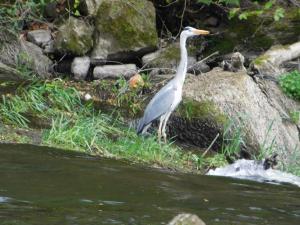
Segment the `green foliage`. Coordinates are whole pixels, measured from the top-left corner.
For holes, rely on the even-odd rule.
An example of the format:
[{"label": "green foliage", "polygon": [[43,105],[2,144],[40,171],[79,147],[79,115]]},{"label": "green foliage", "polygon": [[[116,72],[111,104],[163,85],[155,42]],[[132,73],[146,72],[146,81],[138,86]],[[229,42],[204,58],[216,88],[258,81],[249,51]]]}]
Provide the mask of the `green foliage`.
[{"label": "green foliage", "polygon": [[222,155],[226,156],[233,160],[237,157],[241,149],[242,145],[244,145],[244,136],[242,131],[244,126],[244,125],[243,121],[237,121],[232,118],[225,124],[224,129],[223,138],[223,142],[221,150]]},{"label": "green foliage", "polygon": [[214,3],[218,3],[218,4],[222,3],[230,5],[239,5],[240,1],[241,0],[198,0],[199,3],[203,3],[208,5]]},{"label": "green foliage", "polygon": [[42,15],[43,9],[47,1],[43,0],[29,0],[25,1],[5,1],[2,3],[0,3],[0,30],[2,26],[3,27],[9,27],[13,30],[15,31],[19,31],[22,29],[24,21],[28,21],[36,19],[41,19]]},{"label": "green foliage", "polygon": [[8,123],[16,126],[23,127],[27,127],[28,120],[22,115],[22,111],[23,113],[27,108],[27,107],[24,103],[20,98],[21,97],[15,97],[13,98],[2,96],[2,102],[0,106],[0,117],[2,122],[4,123]]},{"label": "green foliage", "polygon": [[[282,7],[278,7],[275,6],[276,1],[277,0],[270,0],[263,4],[258,4],[260,3],[256,2],[255,1],[256,7],[255,9],[247,9],[235,8],[231,8],[229,11],[229,16],[228,14],[229,19],[231,19],[237,16],[240,20],[246,20],[251,17],[255,16],[259,16],[263,14],[265,14],[269,12],[273,13],[273,18],[276,22],[285,17],[285,11]],[[274,9],[275,7],[277,7],[276,8],[274,12]]]},{"label": "green foliage", "polygon": [[74,15],[76,16],[80,16],[79,8],[80,2],[80,0],[74,0],[73,11]]},{"label": "green foliage", "polygon": [[279,21],[280,19],[285,17],[285,10],[282,8],[280,7],[276,9],[274,13],[274,16],[273,17],[275,21]]},{"label": "green foliage", "polygon": [[142,76],[144,82],[143,86],[138,86],[135,88],[130,88],[128,82],[124,77],[120,77],[118,80],[113,83],[112,82],[102,81],[99,85],[100,90],[111,94],[111,103],[118,107],[123,109],[132,116],[134,116],[141,112],[142,108],[143,99],[142,96],[142,91],[151,89],[151,84],[149,78],[149,76],[145,74],[140,75]]},{"label": "green foliage", "polygon": [[288,96],[293,98],[297,100],[300,100],[300,74],[299,72],[295,70],[295,71],[285,74],[281,76],[279,82],[281,87],[285,94],[289,95]]}]

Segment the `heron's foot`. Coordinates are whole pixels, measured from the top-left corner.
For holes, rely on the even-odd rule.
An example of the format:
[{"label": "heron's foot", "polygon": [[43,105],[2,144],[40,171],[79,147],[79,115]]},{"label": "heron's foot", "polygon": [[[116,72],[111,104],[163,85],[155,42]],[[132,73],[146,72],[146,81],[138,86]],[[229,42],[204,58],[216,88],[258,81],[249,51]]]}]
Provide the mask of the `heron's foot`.
[{"label": "heron's foot", "polygon": [[161,132],[162,131],[158,130],[158,142],[161,142]]},{"label": "heron's foot", "polygon": [[163,137],[164,142],[166,145],[167,141],[167,136],[165,132],[164,131],[162,135]]}]

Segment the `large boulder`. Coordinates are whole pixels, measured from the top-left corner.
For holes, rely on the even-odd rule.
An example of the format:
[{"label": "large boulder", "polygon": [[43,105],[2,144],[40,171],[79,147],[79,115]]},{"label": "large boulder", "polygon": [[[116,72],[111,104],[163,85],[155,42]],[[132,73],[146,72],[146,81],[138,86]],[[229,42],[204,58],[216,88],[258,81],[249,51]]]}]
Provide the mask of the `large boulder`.
[{"label": "large boulder", "polygon": [[[188,76],[184,86],[184,97],[192,100],[201,104],[209,102],[212,108],[218,113],[222,114],[228,118],[239,122],[242,129],[247,149],[251,153],[257,154],[261,149],[265,151],[270,148],[283,157],[287,154],[291,154],[299,144],[299,133],[296,125],[287,119],[288,113],[285,111],[288,106],[283,106],[281,101],[283,100],[284,96],[278,86],[274,85],[272,87],[273,96],[268,94],[265,90],[268,86],[263,87],[255,81],[242,70],[236,73],[223,71],[219,68],[217,68],[201,76]],[[211,115],[209,123],[220,124],[220,120],[213,122],[214,118]],[[299,109],[299,104],[294,102],[294,107]],[[189,133],[189,128],[185,128],[188,130],[181,132]],[[172,126],[172,122],[169,124]]]},{"label": "large boulder", "polygon": [[141,56],[151,51],[156,48],[158,39],[157,36],[155,22],[155,9],[150,1],[142,0],[122,1],[124,0],[103,0],[99,7],[95,18],[96,32],[95,46],[92,52],[92,59],[97,60],[103,60],[107,59],[112,60],[126,61],[126,58]]},{"label": "large boulder", "polygon": [[73,17],[69,17],[63,24],[59,26],[57,35],[54,40],[54,46],[55,50],[61,53],[65,53],[74,55],[78,55],[80,56],[85,54],[90,51],[93,45],[93,33],[94,29],[92,25],[85,21]]}]

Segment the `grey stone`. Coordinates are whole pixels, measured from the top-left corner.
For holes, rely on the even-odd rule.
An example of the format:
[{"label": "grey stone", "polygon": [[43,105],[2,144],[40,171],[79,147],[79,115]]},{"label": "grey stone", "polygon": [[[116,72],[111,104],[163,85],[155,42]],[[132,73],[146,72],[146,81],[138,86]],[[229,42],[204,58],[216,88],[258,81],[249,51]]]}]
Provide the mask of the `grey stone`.
[{"label": "grey stone", "polygon": [[97,12],[95,24],[96,28],[95,37],[95,44],[91,56],[93,62],[94,58],[98,60],[105,59],[122,61],[126,61],[127,58],[141,56],[156,49],[158,40],[156,30],[155,13],[155,9],[152,3],[146,0],[132,0],[130,3],[126,1],[120,0],[110,1],[112,0],[103,0],[100,5]]},{"label": "grey stone", "polygon": [[69,17],[58,29],[58,32],[54,40],[54,47],[56,51],[63,53],[67,53],[75,55],[83,55],[87,53],[92,48],[93,44],[93,40],[92,36],[93,36],[94,27],[88,23],[82,20],[73,17]]},{"label": "grey stone", "polygon": [[41,47],[45,46],[51,39],[51,31],[49,30],[33,30],[28,32],[27,37],[28,41],[29,41]]},{"label": "grey stone", "polygon": [[50,40],[44,47],[43,52],[47,54],[50,54],[55,53],[54,42],[54,40]]},{"label": "grey stone", "polygon": [[30,42],[26,41],[22,39],[20,42],[21,44],[21,51],[19,56],[20,58],[20,62],[26,64],[26,66],[30,68],[38,75],[42,78],[47,78],[51,77],[51,73],[50,72],[52,64],[52,62],[48,57],[44,55],[42,49],[36,45]]},{"label": "grey stone", "polygon": [[187,72],[195,75],[200,75],[198,74],[209,72],[210,70],[210,68],[206,63],[202,62],[197,62],[195,63],[189,67]]},{"label": "grey stone", "polygon": [[84,80],[86,77],[88,73],[90,66],[90,58],[86,56],[84,57],[75,57],[71,65],[71,71],[74,75],[75,80]]},{"label": "grey stone", "polygon": [[272,151],[278,154],[283,162],[287,163],[293,160],[291,156],[292,152],[300,145],[299,138],[299,133],[296,125],[283,119],[288,117],[288,110],[299,109],[299,103],[291,100],[284,96],[279,87],[271,81],[266,85],[262,85],[256,82],[242,70],[235,73],[223,71],[219,68],[216,68],[211,71],[201,76],[188,76],[185,83],[183,93],[184,98],[192,99],[198,102],[209,102],[215,106],[219,111],[228,117],[236,121],[240,121],[242,125],[242,129],[245,136],[244,140],[248,151],[253,154],[257,153],[263,148],[267,148],[272,147]]},{"label": "grey stone", "polygon": [[113,78],[117,78],[121,76],[128,78],[135,74],[137,71],[136,65],[134,64],[126,64],[122,65],[110,65],[98,66],[94,68],[93,75],[95,79]]},{"label": "grey stone", "polygon": [[182,213],[173,218],[172,221],[169,222],[168,225],[205,225],[205,224],[197,215],[185,213]]}]

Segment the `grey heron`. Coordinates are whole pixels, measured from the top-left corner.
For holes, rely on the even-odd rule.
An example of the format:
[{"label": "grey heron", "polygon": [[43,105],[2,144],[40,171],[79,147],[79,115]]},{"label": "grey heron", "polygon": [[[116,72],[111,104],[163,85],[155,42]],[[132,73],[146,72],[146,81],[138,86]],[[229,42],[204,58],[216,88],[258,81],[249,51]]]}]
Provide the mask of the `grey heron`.
[{"label": "grey heron", "polygon": [[180,51],[181,57],[180,61],[175,77],[171,80],[158,92],[154,96],[148,104],[144,112],[143,117],[139,121],[137,128],[137,134],[145,133],[153,121],[160,118],[158,130],[158,140],[160,141],[162,135],[166,143],[166,135],[165,130],[167,122],[171,114],[182,100],[182,90],[187,70],[187,55],[186,42],[189,37],[200,35],[206,35],[210,32],[205,30],[200,30],[190,27],[185,27],[180,35]]}]

